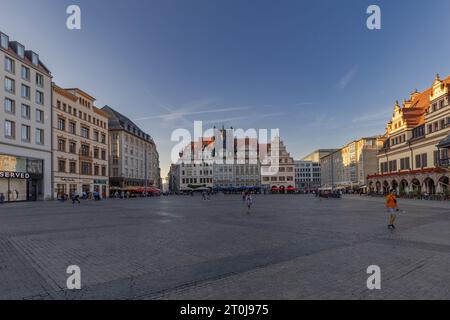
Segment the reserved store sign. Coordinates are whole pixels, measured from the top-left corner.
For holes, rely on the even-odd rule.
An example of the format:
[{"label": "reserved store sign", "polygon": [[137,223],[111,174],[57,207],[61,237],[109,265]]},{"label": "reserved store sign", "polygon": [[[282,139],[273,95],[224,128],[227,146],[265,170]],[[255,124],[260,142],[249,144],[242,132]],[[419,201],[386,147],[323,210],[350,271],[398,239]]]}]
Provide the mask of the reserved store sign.
[{"label": "reserved store sign", "polygon": [[21,179],[28,179],[30,178],[30,174],[29,173],[21,172],[10,172],[0,171],[0,178],[4,178]]}]

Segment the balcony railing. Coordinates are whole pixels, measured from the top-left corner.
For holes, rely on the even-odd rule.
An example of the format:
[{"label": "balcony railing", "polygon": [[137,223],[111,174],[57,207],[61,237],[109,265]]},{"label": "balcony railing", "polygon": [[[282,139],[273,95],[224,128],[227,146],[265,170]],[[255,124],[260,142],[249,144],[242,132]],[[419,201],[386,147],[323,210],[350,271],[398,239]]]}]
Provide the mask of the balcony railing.
[{"label": "balcony railing", "polygon": [[450,168],[450,158],[445,158],[447,159],[440,159],[439,162],[439,166],[445,168]]}]

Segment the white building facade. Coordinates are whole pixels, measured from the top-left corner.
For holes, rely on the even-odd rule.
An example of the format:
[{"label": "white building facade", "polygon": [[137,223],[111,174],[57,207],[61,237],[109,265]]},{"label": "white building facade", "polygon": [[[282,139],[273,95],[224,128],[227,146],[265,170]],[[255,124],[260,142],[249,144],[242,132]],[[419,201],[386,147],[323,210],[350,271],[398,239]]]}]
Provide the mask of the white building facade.
[{"label": "white building facade", "polygon": [[2,83],[0,87],[0,99],[2,104],[0,110],[0,121],[2,128],[0,135],[0,191],[6,202],[43,200],[52,198],[52,187],[51,180],[52,176],[51,135],[51,87],[52,75],[39,58],[38,54],[25,48],[21,43],[10,40],[6,34],[0,32],[0,78]]},{"label": "white building facade", "polygon": [[320,163],[311,161],[296,160],[298,161],[294,161],[295,165],[295,185],[298,190],[307,191],[316,189],[320,187],[321,179],[320,175],[321,173],[320,167]]}]

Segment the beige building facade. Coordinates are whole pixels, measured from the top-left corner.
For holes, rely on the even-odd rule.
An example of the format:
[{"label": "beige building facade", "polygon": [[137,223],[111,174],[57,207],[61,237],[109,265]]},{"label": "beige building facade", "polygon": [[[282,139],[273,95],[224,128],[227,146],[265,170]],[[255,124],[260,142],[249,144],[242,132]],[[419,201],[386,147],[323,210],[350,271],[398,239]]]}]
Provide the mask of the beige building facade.
[{"label": "beige building facade", "polygon": [[382,148],[384,141],[384,137],[379,136],[375,137],[366,137],[349,143],[342,148],[323,156],[320,160],[321,172],[321,186],[324,188],[334,188],[351,190],[355,190],[367,189],[367,176],[377,172],[377,157],[378,151]]},{"label": "beige building facade", "polygon": [[108,158],[108,119],[106,114],[94,106],[95,98],[78,88],[64,89],[54,84],[53,89],[53,172],[54,198],[60,197],[64,194],[71,196],[76,190],[80,195],[84,192],[88,193],[99,192],[102,197],[108,196],[109,185]]},{"label": "beige building facade", "polygon": [[291,156],[282,140],[277,136],[267,147],[267,154],[263,154],[264,147],[260,145],[259,155],[261,163],[261,185],[268,190],[279,190],[280,192],[284,192],[295,187],[295,167],[294,160]]},{"label": "beige building facade", "polygon": [[422,92],[414,91],[407,100],[405,99],[401,105],[397,102],[394,107],[394,111],[391,119],[386,128],[386,142],[378,155],[378,173],[373,175],[369,176],[369,189],[375,193],[386,193],[393,189],[399,194],[443,194],[448,192],[449,176],[450,120],[449,91],[450,87],[450,76],[443,80],[437,75],[430,88]]}]

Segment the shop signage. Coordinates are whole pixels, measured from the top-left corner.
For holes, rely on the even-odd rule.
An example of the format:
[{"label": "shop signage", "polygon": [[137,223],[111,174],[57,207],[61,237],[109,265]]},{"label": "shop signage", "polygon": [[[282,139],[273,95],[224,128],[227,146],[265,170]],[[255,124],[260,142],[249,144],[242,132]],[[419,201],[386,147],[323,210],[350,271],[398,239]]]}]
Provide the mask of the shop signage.
[{"label": "shop signage", "polygon": [[30,174],[29,173],[21,172],[12,172],[0,171],[0,178],[4,178],[21,179],[28,179],[30,178]]},{"label": "shop signage", "polygon": [[107,184],[107,180],[94,180],[94,184],[105,185]]}]

